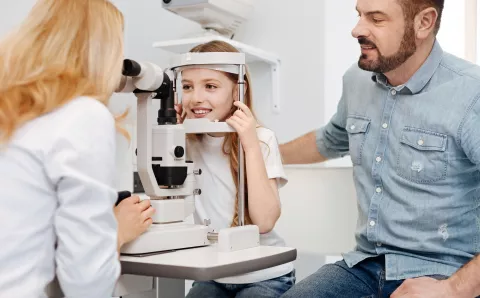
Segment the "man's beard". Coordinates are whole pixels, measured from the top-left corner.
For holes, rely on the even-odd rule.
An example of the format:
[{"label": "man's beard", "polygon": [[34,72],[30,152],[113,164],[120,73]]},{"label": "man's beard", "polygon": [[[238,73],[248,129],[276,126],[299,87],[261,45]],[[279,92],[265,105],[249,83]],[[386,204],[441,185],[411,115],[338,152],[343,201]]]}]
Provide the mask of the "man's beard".
[{"label": "man's beard", "polygon": [[411,22],[405,26],[405,32],[400,46],[398,51],[394,54],[390,56],[383,56],[373,42],[369,40],[364,37],[359,37],[358,42],[362,45],[374,46],[379,56],[377,60],[368,60],[367,55],[363,54],[359,58],[358,65],[361,69],[377,73],[386,73],[395,69],[404,63],[409,58],[414,54],[416,50],[415,37],[415,32],[413,26],[413,22]]}]

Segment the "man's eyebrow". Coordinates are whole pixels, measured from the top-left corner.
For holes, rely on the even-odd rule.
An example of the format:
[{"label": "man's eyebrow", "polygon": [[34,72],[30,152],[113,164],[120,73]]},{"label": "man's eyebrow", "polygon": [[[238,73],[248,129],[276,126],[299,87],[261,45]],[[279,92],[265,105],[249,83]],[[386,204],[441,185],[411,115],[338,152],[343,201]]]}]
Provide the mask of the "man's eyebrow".
[{"label": "man's eyebrow", "polygon": [[376,14],[380,14],[384,16],[388,16],[387,15],[386,13],[382,11],[377,10],[375,11],[371,11],[364,13],[368,16],[374,15]]},{"label": "man's eyebrow", "polygon": [[[369,11],[365,13],[364,14],[368,16],[374,15],[376,14],[380,14],[385,16],[389,16],[384,12],[379,10],[374,10],[376,11]],[[356,9],[355,7],[356,11],[360,14],[360,11],[357,6]]]}]

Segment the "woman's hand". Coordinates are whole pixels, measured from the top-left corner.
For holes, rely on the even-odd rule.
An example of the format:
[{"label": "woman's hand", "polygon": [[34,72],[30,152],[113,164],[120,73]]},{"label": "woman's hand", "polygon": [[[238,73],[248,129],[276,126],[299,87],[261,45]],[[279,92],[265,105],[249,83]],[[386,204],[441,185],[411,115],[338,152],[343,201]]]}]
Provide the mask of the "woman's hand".
[{"label": "woman's hand", "polygon": [[243,103],[239,101],[235,101],[233,104],[241,109],[237,110],[226,122],[236,130],[240,138],[240,140],[245,152],[247,152],[251,150],[259,147],[259,142],[256,130],[257,122],[252,113],[250,109]]},{"label": "woman's hand", "polygon": [[143,200],[142,202],[138,196],[132,196],[120,202],[120,204],[113,209],[118,223],[118,235],[119,247],[135,239],[147,230],[152,223],[151,216],[155,213],[155,209],[150,204],[150,200]]}]

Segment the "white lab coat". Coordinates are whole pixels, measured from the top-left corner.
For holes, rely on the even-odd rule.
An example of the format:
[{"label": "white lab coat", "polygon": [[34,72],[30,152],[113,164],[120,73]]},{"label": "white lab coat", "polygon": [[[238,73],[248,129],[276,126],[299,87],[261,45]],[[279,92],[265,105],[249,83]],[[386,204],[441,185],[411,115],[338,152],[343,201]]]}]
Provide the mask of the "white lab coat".
[{"label": "white lab coat", "polygon": [[0,297],[44,297],[46,286],[56,275],[66,297],[110,297],[120,272],[117,250],[117,226],[113,211],[116,195],[113,185],[115,158],[115,127],[113,117],[104,105],[92,98],[83,97],[75,99],[53,112],[31,121],[19,129],[6,147],[0,150]]}]

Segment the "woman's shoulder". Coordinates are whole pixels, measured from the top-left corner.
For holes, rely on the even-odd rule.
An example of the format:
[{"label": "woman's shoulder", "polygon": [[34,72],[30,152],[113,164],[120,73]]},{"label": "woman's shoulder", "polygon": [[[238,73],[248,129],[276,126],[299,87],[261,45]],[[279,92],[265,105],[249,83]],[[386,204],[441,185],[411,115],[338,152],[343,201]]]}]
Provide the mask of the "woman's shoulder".
[{"label": "woman's shoulder", "polygon": [[96,99],[88,96],[81,96],[71,100],[58,110],[58,113],[62,113],[67,114],[74,113],[77,115],[82,115],[91,120],[99,118],[114,121],[113,115],[112,115],[107,106]]},{"label": "woman's shoulder", "polygon": [[47,126],[51,126],[57,137],[62,139],[79,138],[93,139],[96,136],[104,135],[104,137],[108,137],[115,132],[115,121],[114,117],[106,105],[91,97],[82,96],[73,99],[51,113],[51,117],[47,116],[45,120]]},{"label": "woman's shoulder", "polygon": [[109,140],[114,137],[115,127],[115,122],[114,118],[106,106],[97,100],[89,97],[79,97],[69,101],[65,104],[49,113],[30,121],[17,130],[12,142],[23,148],[38,151],[50,151],[55,146],[59,144],[78,144],[84,142],[86,146],[91,146],[100,142],[102,139]]},{"label": "woman's shoulder", "polygon": [[83,97],[78,97],[71,100],[67,103],[53,112],[51,122],[57,123],[65,128],[76,130],[84,130],[90,128],[101,130],[109,130],[115,127],[115,121],[114,117],[106,105],[91,97],[81,96]]}]

